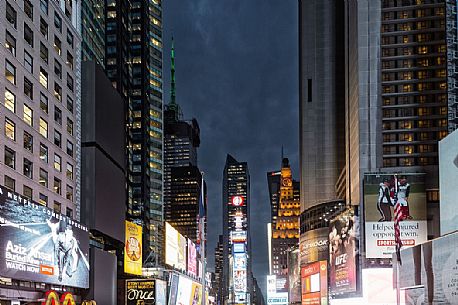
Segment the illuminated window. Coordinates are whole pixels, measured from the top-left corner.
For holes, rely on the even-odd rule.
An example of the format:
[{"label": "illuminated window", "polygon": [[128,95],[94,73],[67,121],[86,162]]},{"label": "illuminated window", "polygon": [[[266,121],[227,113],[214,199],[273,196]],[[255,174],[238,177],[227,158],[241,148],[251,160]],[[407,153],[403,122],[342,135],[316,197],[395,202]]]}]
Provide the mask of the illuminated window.
[{"label": "illuminated window", "polygon": [[15,96],[12,92],[7,89],[5,89],[5,107],[14,113],[16,108],[15,109],[16,105],[15,100],[16,102]]},{"label": "illuminated window", "polygon": [[11,120],[7,118],[5,118],[5,126],[4,124],[5,132],[5,136],[10,139],[14,141],[15,141],[15,123]]},{"label": "illuminated window", "polygon": [[445,53],[446,51],[446,46],[444,45],[440,45],[438,48],[438,52],[441,53]]},{"label": "illuminated window", "polygon": [[16,40],[13,36],[9,31],[6,31],[5,46],[5,48],[9,50],[13,55],[14,56],[16,56]]},{"label": "illuminated window", "polygon": [[38,201],[41,205],[46,206],[48,201],[48,197],[45,195],[41,193],[39,193],[39,201]]},{"label": "illuminated window", "polygon": [[45,162],[48,163],[48,150],[47,146],[43,145],[45,144],[40,143],[40,159]]},{"label": "illuminated window", "polygon": [[7,60],[5,60],[5,76],[7,80],[13,84],[16,84],[16,68],[12,63]]},{"label": "illuminated window", "polygon": [[439,77],[446,77],[446,70],[444,69],[440,69],[442,70],[437,70],[436,72],[436,76]]},{"label": "illuminated window", "polygon": [[404,84],[403,87],[403,92],[411,92],[412,90],[412,85],[410,84]]},{"label": "illuminated window", "polygon": [[43,137],[47,138],[48,136],[48,123],[42,118],[40,118],[39,132]]},{"label": "illuminated window", "polygon": [[428,52],[428,47],[426,46],[421,46],[419,47],[418,48],[418,54],[427,54]]},{"label": "illuminated window", "polygon": [[60,155],[54,154],[54,167],[57,171],[61,172],[61,157],[59,156]]},{"label": "illuminated window", "polygon": [[426,40],[426,35],[424,34],[418,34],[417,37],[417,42],[425,42]]},{"label": "illuminated window", "polygon": [[60,179],[59,179],[55,177],[54,178],[54,184],[53,188],[54,192],[60,195],[61,195],[62,184]]},{"label": "illuminated window", "polygon": [[443,82],[439,83],[439,88],[443,90],[446,90],[447,88],[447,83],[446,82]]},{"label": "illuminated window", "polygon": [[24,105],[23,114],[23,118],[24,122],[30,126],[33,126],[33,110],[25,104]]},{"label": "illuminated window", "polygon": [[425,79],[427,76],[427,72],[425,71],[418,71],[417,74],[418,79]]}]

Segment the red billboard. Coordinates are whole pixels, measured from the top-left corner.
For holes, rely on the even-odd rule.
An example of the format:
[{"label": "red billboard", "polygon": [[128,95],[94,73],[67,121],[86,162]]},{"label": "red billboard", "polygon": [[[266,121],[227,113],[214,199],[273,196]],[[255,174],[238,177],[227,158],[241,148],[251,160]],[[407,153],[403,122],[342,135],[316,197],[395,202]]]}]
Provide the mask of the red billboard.
[{"label": "red billboard", "polygon": [[190,275],[197,276],[197,253],[195,244],[190,240],[188,239],[187,243],[188,245],[188,255],[187,260],[188,262],[187,269]]},{"label": "red billboard", "polygon": [[327,274],[327,261],[320,261],[318,262],[312,263],[302,267],[301,270],[301,283],[302,301],[302,305],[328,305],[328,296],[327,289],[328,291]]}]

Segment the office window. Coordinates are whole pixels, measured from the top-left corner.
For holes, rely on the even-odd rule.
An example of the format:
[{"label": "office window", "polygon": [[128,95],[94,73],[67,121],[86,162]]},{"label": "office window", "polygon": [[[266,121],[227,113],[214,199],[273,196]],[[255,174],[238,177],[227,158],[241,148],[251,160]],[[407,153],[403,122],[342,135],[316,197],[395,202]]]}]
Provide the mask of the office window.
[{"label": "office window", "polygon": [[29,187],[25,185],[23,185],[23,196],[30,200],[34,199],[33,198],[33,190]]},{"label": "office window", "polygon": [[67,116],[67,132],[71,135],[73,135],[73,121],[69,118]]},{"label": "office window", "polygon": [[10,25],[16,29],[17,29],[17,13],[11,5],[6,0],[6,18]]},{"label": "office window", "polygon": [[23,160],[23,174],[27,177],[31,179],[33,179],[33,163],[29,160],[25,158]]},{"label": "office window", "polygon": [[24,122],[28,124],[29,126],[33,126],[33,110],[25,104],[24,103],[23,118]]},{"label": "office window", "polygon": [[26,69],[28,72],[33,74],[33,58],[25,49],[24,52],[24,65]]},{"label": "office window", "polygon": [[48,74],[44,68],[40,67],[40,75],[39,77],[40,83],[43,87],[47,89],[48,87]]},{"label": "office window", "polygon": [[74,65],[73,57],[67,50],[67,59],[66,63],[72,70],[73,68],[73,63]]},{"label": "office window", "polygon": [[16,107],[15,109],[16,103],[15,104],[16,99],[15,96],[12,92],[7,89],[5,89],[5,107],[14,113],[15,113]]},{"label": "office window", "polygon": [[74,152],[73,148],[74,150],[73,146],[73,142],[72,144],[71,142],[67,140],[67,154],[72,157],[73,157],[73,150]]},{"label": "office window", "polygon": [[48,136],[48,123],[42,118],[40,118],[40,121],[39,132],[43,137],[47,138]]},{"label": "office window", "polygon": [[74,82],[72,77],[67,73],[67,88],[71,91],[73,92],[74,90]]},{"label": "office window", "polygon": [[16,84],[16,67],[10,62],[6,59],[5,60],[5,76],[7,80],[13,84]]},{"label": "office window", "polygon": [[60,195],[61,195],[61,180],[57,179],[59,178],[54,177],[54,192]]},{"label": "office window", "polygon": [[48,99],[46,95],[44,93],[40,92],[40,108],[46,113],[48,113]]},{"label": "office window", "polygon": [[54,144],[61,148],[62,142],[62,138],[61,133],[56,130],[54,132]]},{"label": "office window", "polygon": [[48,187],[48,172],[45,170],[41,168],[40,167],[40,171],[39,184],[45,187]]},{"label": "office window", "polygon": [[54,38],[54,48],[59,55],[63,54],[62,53],[62,45],[60,40],[56,35]]},{"label": "office window", "polygon": [[48,64],[48,49],[41,41],[40,43],[40,57],[44,62]]},{"label": "office window", "polygon": [[66,216],[72,218],[73,218],[73,212],[71,208],[67,207],[66,210]]},{"label": "office window", "polygon": [[67,42],[70,47],[73,48],[74,37],[72,33],[68,30],[67,31]]},{"label": "office window", "polygon": [[40,9],[43,13],[47,15],[48,13],[48,0],[40,0]]},{"label": "office window", "polygon": [[55,105],[54,114],[54,119],[57,124],[62,125],[62,111],[56,106]]},{"label": "office window", "polygon": [[24,78],[24,94],[30,98],[32,101],[33,99],[33,85],[31,81],[25,77]]},{"label": "office window", "polygon": [[56,201],[54,201],[54,204],[53,209],[55,213],[61,213],[61,203],[60,203]]},{"label": "office window", "polygon": [[6,165],[14,169],[15,169],[15,151],[5,146],[4,157],[4,161],[5,165]]},{"label": "office window", "polygon": [[44,206],[47,206],[48,198],[47,196],[41,193],[39,193],[39,203]]},{"label": "office window", "polygon": [[56,83],[54,83],[54,94],[55,98],[61,102],[62,96],[62,88]]},{"label": "office window", "polygon": [[40,144],[40,159],[45,162],[48,163],[48,147],[41,143]]},{"label": "office window", "polygon": [[55,59],[54,62],[54,71],[56,75],[57,75],[59,79],[62,79],[62,65],[58,62],[59,61]]},{"label": "office window", "polygon": [[29,133],[25,131],[24,132],[23,139],[23,143],[24,149],[28,150],[29,152],[33,153],[33,136]]},{"label": "office window", "polygon": [[59,155],[55,154],[54,155],[54,167],[57,171],[61,172],[61,157]]},{"label": "office window", "polygon": [[62,32],[62,20],[60,16],[55,12],[54,17],[54,23],[55,27],[60,31],[58,32]]},{"label": "office window", "polygon": [[71,180],[73,180],[73,166],[71,164],[67,163],[66,172],[66,177]]},{"label": "office window", "polygon": [[9,31],[6,31],[5,42],[5,48],[9,50],[15,57],[16,55],[16,40],[11,34]]},{"label": "office window", "polygon": [[47,23],[41,16],[40,18],[40,31],[45,38],[48,39],[48,28],[49,28]]},{"label": "office window", "polygon": [[72,99],[67,95],[67,108],[72,114],[73,112],[73,106],[74,104]]},{"label": "office window", "polygon": [[32,29],[25,23],[24,24],[24,39],[33,49],[33,44],[34,40],[33,33]]},{"label": "office window", "polygon": [[5,187],[11,190],[11,191],[15,191],[15,179],[12,178],[6,175],[4,177],[4,183]]},{"label": "office window", "polygon": [[28,0],[24,0],[24,11],[27,16],[33,21],[33,7],[32,3]]},{"label": "office window", "polygon": [[7,118],[5,118],[5,136],[10,139],[14,141],[15,141],[15,123],[11,120]]},{"label": "office window", "polygon": [[73,202],[73,188],[71,186],[67,185],[66,186],[66,199],[67,199],[72,202]]}]

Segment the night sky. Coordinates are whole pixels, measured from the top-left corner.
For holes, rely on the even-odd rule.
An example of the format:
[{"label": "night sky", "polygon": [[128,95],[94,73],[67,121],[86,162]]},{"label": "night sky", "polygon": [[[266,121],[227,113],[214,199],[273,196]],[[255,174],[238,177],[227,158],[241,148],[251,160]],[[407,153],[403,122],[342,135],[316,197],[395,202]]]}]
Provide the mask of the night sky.
[{"label": "night sky", "polygon": [[208,268],[214,270],[214,251],[218,234],[222,233],[222,176],[227,152],[240,161],[247,161],[251,177],[251,229],[253,256],[253,270],[261,288],[265,291],[265,277],[268,273],[268,260],[266,223],[270,221],[270,208],[266,172],[281,169],[281,147],[284,146],[284,153],[292,165],[294,179],[298,180],[298,49],[297,0],[163,0],[164,56],[164,100],[167,104],[170,99],[170,55],[171,35],[175,40],[177,95],[177,103],[182,107],[185,119],[197,118],[201,131],[201,145],[198,152],[200,169],[204,171],[208,189]]}]

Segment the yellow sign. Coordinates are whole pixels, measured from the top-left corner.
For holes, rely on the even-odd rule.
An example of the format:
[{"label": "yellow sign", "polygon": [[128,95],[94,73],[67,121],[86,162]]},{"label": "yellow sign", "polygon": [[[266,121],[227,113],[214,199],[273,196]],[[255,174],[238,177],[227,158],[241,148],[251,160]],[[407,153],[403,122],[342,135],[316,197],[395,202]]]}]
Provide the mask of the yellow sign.
[{"label": "yellow sign", "polygon": [[59,301],[59,296],[57,292],[52,290],[47,292],[46,291],[45,300],[42,304],[43,305],[76,305],[72,294],[68,292],[63,293]]},{"label": "yellow sign", "polygon": [[142,275],[142,227],[126,220],[126,233],[124,255],[124,272],[129,274]]}]

